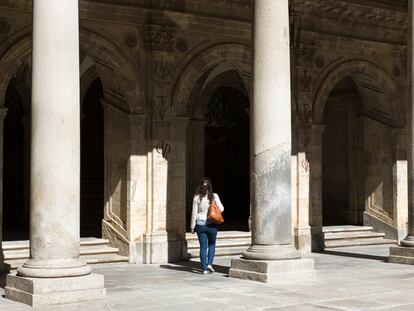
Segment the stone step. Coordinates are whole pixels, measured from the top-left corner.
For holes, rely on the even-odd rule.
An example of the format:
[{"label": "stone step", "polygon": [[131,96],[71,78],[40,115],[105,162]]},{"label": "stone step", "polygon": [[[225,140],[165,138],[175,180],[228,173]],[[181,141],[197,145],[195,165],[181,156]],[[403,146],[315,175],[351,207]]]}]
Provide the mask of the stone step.
[{"label": "stone step", "polygon": [[[91,255],[112,254],[118,254],[119,250],[118,248],[114,248],[106,245],[102,246],[81,246],[80,251],[80,253],[81,257],[85,255]],[[29,249],[21,249],[17,250],[10,250],[4,251],[4,258],[7,263],[8,260],[23,259],[28,259],[30,253]]]},{"label": "stone step", "polygon": [[397,241],[395,240],[380,238],[362,238],[358,239],[354,239],[348,240],[349,239],[335,240],[325,241],[325,249],[330,249],[335,248],[360,246],[377,245],[393,245],[397,244]]},{"label": "stone step", "polygon": [[[219,231],[217,237],[215,256],[221,257],[228,256],[240,256],[243,251],[247,250],[251,243],[251,233],[242,231]],[[187,233],[186,236],[188,248],[188,253],[190,256],[190,258],[199,258],[199,244],[198,239],[196,234]]]},{"label": "stone step", "polygon": [[[220,248],[216,248],[215,252],[215,256],[218,257],[236,256],[240,256],[241,255],[243,251],[247,250],[248,246],[246,247],[232,247]],[[189,249],[188,252],[190,258],[198,258],[199,256],[199,250],[198,248],[196,249]]]},{"label": "stone step", "polygon": [[324,237],[325,241],[328,240],[336,240],[345,239],[350,240],[354,239],[367,238],[381,238],[385,237],[385,233],[380,233],[368,231],[354,231],[350,232],[332,232],[324,233]]},{"label": "stone step", "polygon": [[[6,241],[2,242],[2,247],[3,251],[21,249],[29,249],[29,243],[28,239],[23,241]],[[86,237],[88,238],[81,238],[80,241],[80,246],[104,245],[109,244],[109,240],[105,239]]]},{"label": "stone step", "polygon": [[[244,239],[248,238],[249,239],[251,238],[251,234],[250,232],[238,231],[219,231],[217,235],[217,240],[234,239]],[[186,239],[188,242],[191,241],[198,241],[197,234],[186,233]]]},{"label": "stone step", "polygon": [[324,226],[322,230],[325,233],[329,233],[348,232],[359,232],[372,231],[374,227],[366,226],[344,225],[340,225],[342,226]]},{"label": "stone step", "polygon": [[[216,245],[216,251],[218,248],[235,247],[244,247],[248,248],[251,244],[251,240],[250,238],[248,239],[227,239],[217,240]],[[196,241],[191,241],[188,245],[188,249],[197,249],[199,248],[199,244],[198,240]]]},{"label": "stone step", "polygon": [[[90,264],[99,264],[127,262],[129,257],[118,255],[119,249],[114,247],[109,246],[109,241],[105,239],[93,238],[81,238],[80,243],[80,258]],[[3,247],[5,262],[6,264],[10,265],[12,270],[16,269],[19,266],[29,259],[29,241],[8,241],[2,243]]]}]

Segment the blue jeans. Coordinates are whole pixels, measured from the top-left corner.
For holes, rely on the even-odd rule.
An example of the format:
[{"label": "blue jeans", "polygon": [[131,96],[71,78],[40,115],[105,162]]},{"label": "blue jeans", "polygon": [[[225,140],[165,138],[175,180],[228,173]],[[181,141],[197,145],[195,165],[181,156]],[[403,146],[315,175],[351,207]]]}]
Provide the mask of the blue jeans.
[{"label": "blue jeans", "polygon": [[[203,271],[207,271],[207,265],[212,265],[213,263],[215,252],[215,248],[217,233],[217,226],[214,224],[208,224],[206,225],[196,225],[195,231],[197,232],[198,238],[200,245],[200,258]],[[208,250],[208,256],[207,253],[207,248]]]}]

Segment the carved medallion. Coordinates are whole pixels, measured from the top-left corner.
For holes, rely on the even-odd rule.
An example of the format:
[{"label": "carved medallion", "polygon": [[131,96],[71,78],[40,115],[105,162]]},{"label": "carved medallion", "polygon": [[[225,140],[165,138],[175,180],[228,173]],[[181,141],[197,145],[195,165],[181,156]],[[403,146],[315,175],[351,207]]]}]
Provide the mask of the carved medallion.
[{"label": "carved medallion", "polygon": [[184,53],[189,49],[188,42],[183,38],[179,38],[176,43],[177,50],[182,53]]},{"label": "carved medallion", "polygon": [[129,48],[133,48],[137,46],[138,42],[138,40],[136,34],[132,32],[128,32],[124,37],[124,41],[125,45],[129,47]]},{"label": "carved medallion", "polygon": [[9,32],[11,27],[8,21],[7,21],[3,19],[1,19],[0,22],[0,33],[1,33],[5,34]]}]

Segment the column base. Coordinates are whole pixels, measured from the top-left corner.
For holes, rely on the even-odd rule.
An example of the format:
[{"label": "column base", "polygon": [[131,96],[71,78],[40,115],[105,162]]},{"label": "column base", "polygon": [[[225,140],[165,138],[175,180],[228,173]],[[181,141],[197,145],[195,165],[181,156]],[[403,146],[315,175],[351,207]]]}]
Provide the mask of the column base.
[{"label": "column base", "polygon": [[62,304],[82,302],[105,299],[106,295],[106,291],[104,287],[104,277],[101,275],[93,274],[77,277],[55,278],[30,278],[9,274],[6,280],[5,294],[8,299],[35,307],[40,306]]},{"label": "column base", "polygon": [[91,268],[84,262],[78,259],[30,259],[17,269],[17,275],[22,277],[45,278],[51,278],[74,277],[86,275],[91,274]]},{"label": "column base", "polygon": [[230,277],[261,282],[268,283],[283,283],[317,279],[316,278],[316,273],[314,267],[314,263],[313,259],[270,260],[250,260],[241,258],[239,259],[232,259],[231,266],[229,273]]},{"label": "column base", "polygon": [[414,236],[410,235],[408,236],[404,239],[400,241],[400,245],[406,247],[414,247]]},{"label": "column base", "polygon": [[248,250],[247,250],[242,253],[242,257],[245,259],[256,260],[276,260],[293,259],[297,259],[301,257],[301,254],[290,244],[286,245],[251,245]]},{"label": "column base", "polygon": [[388,262],[392,263],[401,264],[405,264],[414,265],[414,247],[390,246],[390,254],[388,260]]}]

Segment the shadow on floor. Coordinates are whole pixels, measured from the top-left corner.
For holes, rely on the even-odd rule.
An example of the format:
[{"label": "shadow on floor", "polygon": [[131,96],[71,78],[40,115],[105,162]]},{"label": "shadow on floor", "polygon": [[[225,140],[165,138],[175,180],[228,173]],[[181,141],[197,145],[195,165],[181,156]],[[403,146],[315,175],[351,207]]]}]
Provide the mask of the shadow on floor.
[{"label": "shadow on floor", "polygon": [[[185,271],[187,272],[201,274],[202,272],[201,266],[199,262],[191,261],[184,261],[186,262],[182,262],[171,264],[166,264],[160,265],[160,268],[179,271]],[[229,269],[229,267],[213,264],[213,267],[217,273],[228,275]]]},{"label": "shadow on floor", "polygon": [[375,260],[384,262],[388,262],[388,257],[379,255],[369,254],[364,253],[352,252],[344,250],[326,250],[319,252],[322,254],[337,256],[348,257],[366,259]]}]

